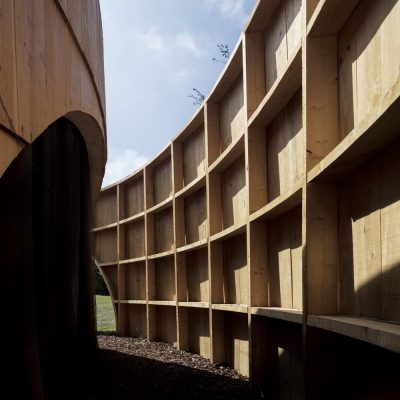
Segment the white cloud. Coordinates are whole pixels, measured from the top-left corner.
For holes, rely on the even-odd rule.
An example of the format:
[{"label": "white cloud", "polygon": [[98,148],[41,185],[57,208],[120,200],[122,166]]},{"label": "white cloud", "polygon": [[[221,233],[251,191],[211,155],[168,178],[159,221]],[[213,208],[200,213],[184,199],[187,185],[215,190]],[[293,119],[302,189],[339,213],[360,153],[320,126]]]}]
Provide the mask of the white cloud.
[{"label": "white cloud", "polygon": [[137,33],[136,36],[148,49],[157,52],[166,54],[174,51],[183,50],[190,53],[196,58],[201,57],[204,53],[194,36],[190,32],[186,31],[180,32],[174,36],[170,36],[166,34],[162,34],[156,27],[152,27],[146,32]]},{"label": "white cloud", "polygon": [[237,19],[241,25],[244,23],[247,17],[244,8],[246,0],[203,0],[203,4],[204,3],[209,7],[213,7],[217,6],[220,13],[223,18],[230,19]]},{"label": "white cloud", "polygon": [[201,57],[203,54],[203,52],[198,45],[195,40],[193,36],[188,32],[182,32],[177,35],[176,40],[177,45],[182,48],[182,49],[187,50],[190,52],[197,58]]},{"label": "white cloud", "polygon": [[121,152],[117,152],[107,163],[106,167],[105,176],[103,180],[103,187],[113,183],[120,180],[133,172],[144,165],[148,160],[147,158],[140,154],[136,150],[130,149],[126,149]]},{"label": "white cloud", "polygon": [[143,41],[146,47],[151,50],[162,53],[170,53],[170,48],[167,41],[164,35],[161,35],[155,27],[151,27],[147,32],[143,33],[137,33],[137,37]]},{"label": "white cloud", "polygon": [[174,80],[184,80],[192,76],[193,76],[193,70],[188,70],[184,68],[185,69],[182,69],[173,75]]}]

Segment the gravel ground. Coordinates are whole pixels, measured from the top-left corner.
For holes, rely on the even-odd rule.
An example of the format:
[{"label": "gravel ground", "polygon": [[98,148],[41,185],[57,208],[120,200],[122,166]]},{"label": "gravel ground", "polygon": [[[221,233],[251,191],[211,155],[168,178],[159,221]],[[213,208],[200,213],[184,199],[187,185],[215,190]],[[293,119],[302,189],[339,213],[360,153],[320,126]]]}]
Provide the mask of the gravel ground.
[{"label": "gravel ground", "polygon": [[110,335],[98,334],[99,349],[94,381],[88,385],[92,388],[81,395],[80,399],[90,400],[171,399],[211,399],[259,399],[250,389],[248,380],[232,369],[212,363],[202,357],[182,351],[164,343],[148,342],[144,339],[120,337]]}]

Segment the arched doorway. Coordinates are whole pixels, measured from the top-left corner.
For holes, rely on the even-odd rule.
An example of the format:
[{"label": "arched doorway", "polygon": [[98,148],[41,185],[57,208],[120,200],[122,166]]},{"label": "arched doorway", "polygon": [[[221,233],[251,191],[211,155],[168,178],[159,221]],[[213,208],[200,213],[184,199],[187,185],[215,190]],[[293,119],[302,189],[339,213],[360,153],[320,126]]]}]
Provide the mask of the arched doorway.
[{"label": "arched doorway", "polygon": [[54,123],[31,145],[26,147],[12,163],[0,180],[0,272],[1,276],[0,303],[3,311],[1,336],[4,349],[2,356],[3,365],[7,366],[3,390],[12,389],[13,397],[23,399],[62,398],[72,387],[85,363],[96,348],[90,230],[91,224],[91,204],[90,175],[87,151],[82,136],[74,124],[64,117]]}]

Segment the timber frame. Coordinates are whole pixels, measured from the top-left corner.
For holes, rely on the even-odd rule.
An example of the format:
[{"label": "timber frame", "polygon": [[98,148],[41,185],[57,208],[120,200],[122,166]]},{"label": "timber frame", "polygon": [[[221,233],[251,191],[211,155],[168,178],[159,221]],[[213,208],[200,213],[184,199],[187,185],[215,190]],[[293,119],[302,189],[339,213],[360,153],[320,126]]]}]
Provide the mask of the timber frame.
[{"label": "timber frame", "polygon": [[[265,0],[258,1],[248,23],[219,79],[203,104],[184,128],[152,161],[128,177],[102,190],[95,217],[95,252],[97,263],[109,285],[116,312],[118,333],[167,342],[220,363],[229,364],[246,376],[261,390],[281,398],[302,398],[308,391],[308,398],[330,398],[329,392],[320,397],[327,377],[313,385],[312,378],[323,366],[314,354],[326,354],[337,362],[336,379],[342,364],[334,353],[345,348],[356,369],[363,370],[351,355],[352,348],[365,345],[359,353],[370,354],[376,347],[393,355],[400,352],[400,190],[398,174],[400,167],[400,24],[400,2],[396,0]],[[328,343],[340,343],[335,350]],[[321,391],[312,391],[319,383]]]}]

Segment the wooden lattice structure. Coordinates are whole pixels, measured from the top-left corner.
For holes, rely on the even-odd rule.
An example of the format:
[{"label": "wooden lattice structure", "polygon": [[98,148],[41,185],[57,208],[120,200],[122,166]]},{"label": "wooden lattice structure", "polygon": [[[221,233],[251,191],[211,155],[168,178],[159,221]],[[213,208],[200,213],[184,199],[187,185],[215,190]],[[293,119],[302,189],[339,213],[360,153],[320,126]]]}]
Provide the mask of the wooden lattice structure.
[{"label": "wooden lattice structure", "polygon": [[398,398],[395,373],[400,345],[400,131],[400,2],[396,0],[267,0],[259,1],[218,82],[193,118],[160,154],[138,171],[102,191],[95,215],[95,258],[111,290],[120,334],[164,341],[237,369],[273,398],[335,398]]}]

